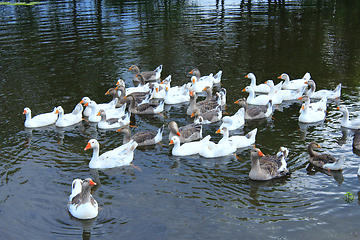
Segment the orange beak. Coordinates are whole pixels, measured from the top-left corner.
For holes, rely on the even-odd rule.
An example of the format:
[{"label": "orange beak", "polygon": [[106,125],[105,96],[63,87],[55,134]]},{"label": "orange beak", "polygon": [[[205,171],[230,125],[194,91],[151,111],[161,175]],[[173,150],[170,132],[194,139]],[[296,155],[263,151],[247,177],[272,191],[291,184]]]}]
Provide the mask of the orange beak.
[{"label": "orange beak", "polygon": [[82,100],[78,103],[83,104],[85,102]]},{"label": "orange beak", "polygon": [[188,94],[191,96],[193,96],[194,95],[192,91]]},{"label": "orange beak", "polygon": [[190,117],[192,117],[190,118],[194,117],[194,113],[192,113]]},{"label": "orange beak", "polygon": [[98,185],[92,180],[89,181],[90,185],[91,186]]},{"label": "orange beak", "polygon": [[97,114],[97,116],[100,116],[101,115],[100,110]]},{"label": "orange beak", "polygon": [[57,110],[56,109],[55,114],[58,114],[59,112],[59,110]]},{"label": "orange beak", "polygon": [[245,88],[241,91],[244,92],[246,91],[246,88]]},{"label": "orange beak", "polygon": [[258,155],[261,156],[265,156],[259,149]]},{"label": "orange beak", "polygon": [[174,143],[172,139],[169,143],[169,145],[174,144]]},{"label": "orange beak", "polygon": [[239,103],[239,102],[238,100],[233,103],[237,104]]},{"label": "orange beak", "polygon": [[104,94],[106,95],[110,94],[109,91],[109,90]]},{"label": "orange beak", "polygon": [[180,134],[179,130],[176,134],[179,136],[181,136],[181,132]]},{"label": "orange beak", "polygon": [[158,93],[159,92],[159,88],[155,88],[156,92]]},{"label": "orange beak", "polygon": [[193,74],[193,71],[190,71],[189,74]]},{"label": "orange beak", "polygon": [[193,77],[192,82],[195,83],[195,78],[194,79]]},{"label": "orange beak", "polygon": [[26,114],[26,110],[25,111],[24,109],[23,114]]},{"label": "orange beak", "polygon": [[219,129],[214,133],[221,133],[220,129]]},{"label": "orange beak", "polygon": [[131,66],[129,69],[130,70],[132,70]]},{"label": "orange beak", "polygon": [[85,151],[91,148],[91,143],[90,145],[89,141],[84,149],[84,151]]},{"label": "orange beak", "polygon": [[83,106],[88,106],[90,104],[88,103],[87,103]]},{"label": "orange beak", "polygon": [[305,108],[303,105],[301,109],[304,110]]},{"label": "orange beak", "polygon": [[302,97],[299,97],[298,100],[302,100]]},{"label": "orange beak", "polygon": [[121,127],[120,129],[116,130],[116,132],[120,132],[121,131]]},{"label": "orange beak", "polygon": [[206,86],[205,88],[201,91],[206,91]]},{"label": "orange beak", "polygon": [[279,76],[278,79],[281,79],[281,76]]},{"label": "orange beak", "polygon": [[248,78],[248,75],[246,75],[245,78]]}]

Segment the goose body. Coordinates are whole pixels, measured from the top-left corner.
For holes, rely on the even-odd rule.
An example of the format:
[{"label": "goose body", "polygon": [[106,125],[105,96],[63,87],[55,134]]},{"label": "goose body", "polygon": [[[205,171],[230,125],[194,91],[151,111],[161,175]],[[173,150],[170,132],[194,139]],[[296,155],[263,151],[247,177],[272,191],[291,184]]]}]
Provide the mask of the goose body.
[{"label": "goose body", "polygon": [[143,78],[145,82],[150,82],[159,80],[161,78],[162,66],[163,65],[159,65],[154,71],[148,71],[142,72],[140,73],[139,67],[135,65],[132,65],[129,69],[130,72],[131,70],[135,72],[135,74],[133,78],[133,81],[135,84],[142,81],[141,80],[139,77],[140,74]]},{"label": "goose body", "polygon": [[207,138],[205,138],[199,141],[196,141],[184,143],[181,146],[180,144],[180,140],[178,136],[173,136],[169,144],[169,145],[174,144],[174,146],[172,149],[172,155],[177,156],[186,156],[190,155],[199,154],[200,150],[202,149],[203,143],[203,142],[208,140],[206,139],[211,137],[208,134]]},{"label": "goose body", "polygon": [[116,131],[124,134],[124,138],[123,143],[126,143],[132,140],[136,141],[139,147],[140,146],[145,146],[154,145],[157,143],[161,142],[164,126],[161,126],[157,131],[153,131],[139,132],[132,136],[131,137],[131,132],[129,127],[126,124]]},{"label": "goose body", "polygon": [[309,106],[308,102],[305,102],[302,106],[300,112],[301,112],[299,118],[298,117],[299,122],[304,123],[312,123],[322,121],[324,120],[327,112],[321,109],[314,109]]},{"label": "goose body", "polygon": [[263,106],[248,105],[248,104],[245,98],[241,98],[234,102],[234,103],[238,104],[243,107],[244,107],[245,111],[245,113],[244,118],[249,120],[250,119],[258,119],[265,118],[270,117],[273,111],[272,108],[272,102],[270,99],[269,102],[268,101],[267,105]]},{"label": "goose body", "polygon": [[31,117],[31,112],[30,108],[26,107],[25,107],[23,111],[23,114],[25,114],[25,119],[24,126],[27,128],[34,128],[46,126],[54,124],[57,120],[58,119],[58,115],[56,112],[56,107],[52,112],[40,114],[33,117]]},{"label": "goose body", "polygon": [[[83,104],[84,104],[85,107],[85,109],[83,111],[83,115],[87,117],[90,115],[92,110],[91,107],[85,105],[91,101],[92,100],[88,97],[83,97],[81,101],[78,103]],[[114,109],[116,107],[117,101],[114,97],[113,100],[108,103],[105,103],[97,104],[97,106],[99,109],[103,109],[105,110],[110,109]]]},{"label": "goose body", "polygon": [[251,81],[250,85],[249,86],[255,91],[253,92],[262,93],[269,93],[270,91],[270,87],[266,84],[261,84],[257,85],[256,82],[256,78],[254,74],[252,73],[250,73],[246,75],[245,78],[249,78]]},{"label": "goose body", "polygon": [[93,149],[93,154],[91,159],[89,163],[89,168],[103,169],[110,168],[119,167],[127,165],[130,165],[133,160],[134,155],[134,151],[138,145],[135,141],[132,140],[112,150],[106,152],[99,155],[99,151],[100,145],[96,139],[91,139],[83,150]]},{"label": "goose body", "polygon": [[146,103],[136,106],[135,105],[135,97],[133,96],[127,96],[126,98],[130,100],[130,104],[129,109],[131,113],[136,114],[143,115],[152,114],[156,114],[162,112],[164,109],[164,100],[162,100],[158,103]]},{"label": "goose body", "polygon": [[[320,101],[316,102],[310,102],[310,98],[308,96],[304,95],[304,96],[298,98],[298,99],[303,101],[313,110],[323,111],[326,112],[327,108],[327,98],[325,95]],[[299,112],[301,113],[303,110],[303,108],[301,108]]]},{"label": "goose body", "polygon": [[282,157],[277,155],[275,156],[268,156],[270,155],[265,156],[261,151],[260,149],[256,148],[254,148],[251,152],[251,169],[249,174],[249,178],[253,180],[259,180],[263,181],[281,177],[290,175],[289,171],[283,165]]},{"label": "goose body", "polygon": [[205,87],[207,86],[212,87],[213,85],[213,81],[210,80],[212,79],[205,79],[201,80],[196,77],[197,76],[192,76],[191,79],[192,84],[191,87],[193,91],[197,93],[202,92]]},{"label": "goose body", "polygon": [[353,149],[355,149],[359,151],[360,151],[360,129],[357,129],[354,133],[353,142],[352,147],[353,145]]},{"label": "goose body", "polygon": [[202,142],[203,144],[201,149],[199,153],[200,156],[207,158],[213,158],[226,156],[232,154],[237,151],[236,150],[236,144],[229,140],[221,142],[223,143],[214,144],[216,143],[210,141],[210,139],[209,134],[208,136],[204,138]]},{"label": "goose body", "polygon": [[358,119],[349,120],[349,112],[346,106],[344,105],[340,105],[337,109],[341,111],[343,115],[343,117],[341,121],[341,126],[346,128],[355,129],[359,129],[360,127],[360,121],[359,117]]},{"label": "goose body", "polygon": [[218,107],[210,111],[204,112],[205,113],[200,113],[199,109],[195,109],[191,117],[195,117],[194,122],[196,124],[208,124],[220,121],[222,117],[222,113],[221,106],[218,106]]},{"label": "goose body", "polygon": [[290,82],[290,78],[289,75],[285,73],[282,74],[277,78],[285,80],[282,86],[283,89],[292,90],[296,90],[304,88],[302,87],[307,85],[306,81],[310,80],[311,76],[310,77],[310,73],[306,72],[302,79],[298,79],[292,80]]},{"label": "goose body", "polygon": [[248,133],[244,136],[235,135],[230,137],[229,136],[229,132],[227,128],[225,127],[221,127],[220,125],[220,128],[215,132],[223,134],[223,138],[218,142],[219,144],[226,143],[227,140],[229,140],[236,144],[236,148],[242,148],[247,147],[254,144],[256,139],[257,129],[257,128],[254,129]]},{"label": "goose body", "polygon": [[310,163],[317,167],[332,170],[338,170],[342,169],[345,159],[343,158],[337,159],[333,156],[329,154],[319,154],[315,152],[314,153],[314,148],[321,148],[321,146],[315,142],[311,142],[308,146],[308,152],[310,156],[309,159]]},{"label": "goose body", "polygon": [[213,84],[217,84],[221,82],[222,73],[221,69],[217,74],[213,75],[212,72],[210,75],[206,76],[201,76],[200,70],[198,69],[193,69],[193,70],[189,72],[189,74],[193,74],[195,77],[201,81],[209,81],[213,83]]},{"label": "goose body", "polygon": [[275,88],[274,84],[272,80],[267,80],[266,83],[270,88],[270,90],[268,94],[268,97],[272,100],[272,104],[281,104],[283,101],[285,96],[280,92],[282,91],[276,91]]},{"label": "goose body", "polygon": [[101,109],[97,114],[101,116],[101,120],[97,123],[98,128],[103,129],[108,129],[119,128],[125,125],[131,124],[130,123],[130,116],[131,116],[130,112],[125,113],[122,117],[118,118],[117,117],[113,118],[106,118],[106,114],[105,110]]},{"label": "goose body", "polygon": [[57,107],[56,112],[57,114],[58,112],[59,116],[55,124],[58,127],[65,127],[73,125],[82,121],[82,115],[83,107],[79,102],[75,107],[73,111],[71,113],[65,114],[63,108],[60,106]]},{"label": "goose body", "polygon": [[218,96],[217,95],[214,101],[214,99],[210,97],[210,99],[206,99],[202,101],[198,102],[196,102],[196,93],[192,91],[189,93],[190,97],[190,103],[187,109],[187,115],[192,115],[195,109],[199,109],[200,113],[206,112],[212,110],[216,108],[220,105],[218,100]]},{"label": "goose body", "polygon": [[239,128],[245,124],[245,110],[244,108],[240,108],[233,116],[224,116],[222,119],[222,123],[220,127],[220,128],[225,127],[229,130],[234,130]]},{"label": "goose body", "polygon": [[248,104],[259,105],[267,105],[269,101],[270,99],[271,101],[271,97],[267,95],[263,95],[255,96],[255,92],[253,88],[251,86],[247,86],[241,91],[245,92],[245,91],[249,93],[249,96],[247,98],[247,102]]},{"label": "goose body", "polygon": [[165,104],[177,104],[186,102],[190,101],[189,91],[181,92],[176,92],[174,91],[170,92],[168,87],[166,87],[165,90],[165,96],[164,100]]},{"label": "goose body", "polygon": [[333,90],[322,90],[316,91],[316,85],[314,81],[312,80],[308,80],[307,83],[309,87],[310,85],[310,89],[306,94],[306,95],[313,99],[320,99],[324,97],[325,95],[327,98],[328,99],[336,99],[340,97],[341,95],[341,89],[342,85],[341,83]]},{"label": "goose body", "polygon": [[97,183],[93,182],[90,178],[88,178],[83,181],[81,189],[81,190],[82,191],[72,198],[69,204],[68,209],[71,215],[76,218],[81,219],[92,219],[98,216],[98,204],[97,202],[90,193],[91,189]]},{"label": "goose body", "polygon": [[176,122],[175,121],[171,121],[168,125],[168,127],[170,131],[169,136],[169,140],[171,140],[173,136],[178,136],[180,143],[182,143],[194,141],[199,139],[202,138],[202,125],[196,124],[190,124],[183,126],[179,128]]}]

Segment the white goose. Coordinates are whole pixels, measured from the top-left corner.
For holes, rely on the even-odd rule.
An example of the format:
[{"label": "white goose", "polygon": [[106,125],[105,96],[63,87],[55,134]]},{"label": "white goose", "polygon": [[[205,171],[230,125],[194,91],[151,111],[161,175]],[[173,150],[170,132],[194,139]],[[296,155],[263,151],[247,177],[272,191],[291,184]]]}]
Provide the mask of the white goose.
[{"label": "white goose", "polygon": [[31,117],[31,112],[30,108],[26,107],[25,107],[23,111],[23,114],[25,114],[25,119],[24,126],[27,128],[34,128],[46,126],[50,125],[55,123],[58,118],[58,114],[56,112],[56,107],[52,112],[40,114],[33,117]]},{"label": "white goose", "polygon": [[101,120],[97,123],[98,128],[103,129],[108,129],[119,128],[125,125],[131,124],[130,123],[130,118],[131,114],[130,112],[126,112],[122,117],[118,118],[106,118],[106,114],[105,110],[101,109],[97,114],[101,116]]},{"label": "white goose", "polygon": [[81,192],[74,196],[69,203],[68,208],[69,211],[73,217],[80,219],[92,219],[98,216],[98,204],[97,202],[90,193],[91,192],[91,188],[96,184],[92,179],[88,178],[83,181],[81,188]]},{"label": "white goose", "polygon": [[267,105],[269,101],[270,100],[271,100],[270,96],[266,95],[263,95],[255,96],[255,92],[253,88],[254,87],[248,86],[241,91],[245,92],[245,91],[249,93],[249,95],[246,100],[248,104],[259,105]]},{"label": "white goose", "polygon": [[215,132],[223,134],[223,138],[218,142],[219,144],[226,143],[227,140],[229,140],[235,143],[237,148],[243,148],[254,144],[256,139],[257,129],[257,128],[254,129],[248,133],[244,136],[240,136],[236,135],[229,137],[229,132],[227,128],[225,127],[221,127]]},{"label": "white goose", "polygon": [[346,128],[355,129],[359,129],[360,127],[360,120],[359,118],[351,120],[349,120],[349,112],[346,106],[345,105],[341,105],[336,109],[339,110],[343,113],[343,117],[341,121],[341,126]]},{"label": "white goose", "polygon": [[198,69],[194,69],[188,73],[197,76],[195,77],[201,81],[205,80],[208,81],[212,81],[214,85],[221,82],[222,71],[220,70],[217,74],[213,75],[212,73],[207,76],[201,76],[200,70]]},{"label": "white goose", "polygon": [[190,101],[190,99],[189,90],[182,92],[178,92],[172,91],[170,92],[168,87],[165,87],[165,96],[164,100],[165,104],[177,104],[186,102]]},{"label": "white goose", "polygon": [[192,76],[191,79],[192,84],[191,87],[192,90],[197,93],[202,92],[205,87],[210,86],[208,87],[213,87],[213,81],[210,79],[199,80],[196,76]]},{"label": "white goose", "polygon": [[[99,107],[99,109],[103,109],[105,110],[110,109],[114,109],[116,106],[118,100],[114,100],[117,98],[114,98],[113,100],[108,103],[105,103],[97,104],[97,107]],[[91,107],[86,106],[83,112],[83,115],[87,117],[90,115],[92,109],[91,108]],[[92,100],[88,97],[83,97],[81,101],[79,103],[84,105],[90,102]]]},{"label": "white goose", "polygon": [[186,156],[190,155],[199,154],[200,150],[202,149],[203,143],[203,142],[208,141],[209,138],[210,140],[210,135],[207,136],[207,137],[199,141],[190,142],[184,143],[181,145],[180,144],[180,140],[178,136],[174,136],[172,137],[170,143],[169,141],[169,145],[174,144],[174,146],[172,150],[172,155],[177,156]]},{"label": "white goose", "polygon": [[310,80],[311,76],[310,77],[310,73],[306,72],[302,79],[298,79],[292,80],[290,82],[290,78],[289,75],[285,73],[282,74],[277,78],[285,80],[282,86],[283,89],[294,90],[302,89],[303,86],[307,86],[307,85],[306,81]]},{"label": "white goose", "polygon": [[284,95],[283,95],[278,91],[276,92],[274,84],[272,80],[267,80],[266,83],[270,88],[270,90],[268,94],[268,97],[272,100],[272,104],[280,104],[282,103],[284,99]]},{"label": "white goose", "polygon": [[245,78],[249,78],[251,81],[250,85],[249,86],[253,88],[254,92],[263,93],[269,93],[270,91],[270,87],[266,84],[261,84],[257,85],[256,82],[256,78],[254,74],[252,73],[250,73],[246,75]]},{"label": "white goose", "polygon": [[312,123],[322,121],[325,119],[326,113],[327,112],[322,109],[314,109],[310,107],[308,102],[305,102],[302,106],[300,111],[299,122],[306,123]]},{"label": "white goose", "polygon": [[220,128],[225,127],[229,130],[234,130],[239,128],[245,124],[245,110],[244,108],[240,108],[233,116],[224,116],[222,119],[222,123],[220,127]]},{"label": "white goose", "polygon": [[[310,98],[308,96],[304,95],[304,96],[298,98],[298,99],[303,101],[306,102],[309,107],[315,110],[322,110],[326,112],[327,108],[327,98],[325,95],[320,101],[316,102],[310,103]],[[300,114],[302,111],[302,107],[300,110]]]},{"label": "white goose", "polygon": [[331,90],[322,90],[316,91],[316,85],[314,81],[312,80],[308,80],[307,83],[310,88],[310,90],[305,94],[311,98],[316,99],[320,99],[324,97],[325,95],[327,98],[328,99],[336,99],[340,97],[341,95],[341,90],[342,84],[340,83],[333,91]]},{"label": "white goose", "polygon": [[214,144],[216,143],[210,141],[210,137],[207,137],[203,139],[203,145],[199,153],[199,155],[206,158],[210,158],[221,157],[229,155],[235,153],[237,148],[236,144],[232,141],[231,140],[223,141],[222,143]]},{"label": "white goose", "polygon": [[89,168],[96,168],[101,169],[119,167],[127,165],[131,165],[134,155],[134,151],[138,144],[133,140],[114,149],[104,153],[99,156],[99,151],[100,145],[96,139],[90,139],[88,143],[84,150],[93,149],[93,154],[91,159],[89,163]]},{"label": "white goose", "polygon": [[67,114],[64,114],[64,111],[62,107],[60,106],[57,107],[56,112],[57,114],[58,112],[59,116],[55,124],[58,127],[65,127],[73,125],[82,121],[82,116],[83,106],[79,103],[78,103],[72,112]]}]

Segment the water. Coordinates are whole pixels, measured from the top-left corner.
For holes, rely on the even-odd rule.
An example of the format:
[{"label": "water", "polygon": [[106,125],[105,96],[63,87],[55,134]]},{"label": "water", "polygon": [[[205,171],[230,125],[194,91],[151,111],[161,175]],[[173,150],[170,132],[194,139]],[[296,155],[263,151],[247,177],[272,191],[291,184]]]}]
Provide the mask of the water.
[{"label": "water", "polygon": [[[187,239],[191,238],[230,239],[241,237],[245,239],[275,238],[292,239],[306,238],[329,239],[352,239],[360,235],[357,219],[359,212],[359,181],[356,174],[360,158],[352,152],[352,132],[340,127],[341,114],[336,108],[340,102],[330,102],[326,121],[316,125],[299,125],[297,119],[300,106],[298,102],[278,107],[271,120],[251,121],[233,133],[244,134],[257,127],[258,133],[256,144],[265,154],[274,154],[281,145],[290,148],[288,166],[292,174],[290,178],[264,182],[251,181],[248,177],[250,169],[250,148],[238,150],[235,156],[213,159],[197,157],[173,157],[168,146],[168,129],[165,130],[162,145],[136,149],[133,164],[141,168],[141,172],[131,167],[101,171],[90,171],[88,167],[92,152],[83,150],[88,140],[94,137],[100,141],[101,153],[120,145],[123,136],[115,131],[100,131],[92,124],[85,122],[63,129],[52,126],[28,131],[24,127],[23,107],[31,107],[33,114],[49,111],[60,104],[68,113],[86,95],[100,103],[111,101],[104,93],[122,77],[130,87],[133,74],[127,68],[136,63],[142,71],[154,69],[163,63],[163,79],[171,73],[174,84],[181,85],[189,81],[188,71],[196,67],[205,75],[223,69],[222,85],[228,92],[226,112],[233,115],[239,108],[232,102],[248,95],[240,91],[250,82],[243,77],[250,72],[255,73],[259,82],[276,78],[284,72],[297,79],[309,70],[319,89],[333,89],[339,82],[343,84],[341,103],[348,106],[351,117],[358,115],[360,31],[358,27],[360,4],[356,1],[287,1],[283,4],[260,1],[208,1],[80,1],[47,1],[31,6],[0,5],[0,94],[1,98],[0,119],[1,128],[0,157],[0,235],[2,239],[112,239],[116,238],[147,239]],[[92,193],[101,207],[98,218],[91,221],[78,221],[67,214],[67,203],[72,179],[91,177],[99,183]],[[308,168],[307,145],[312,141],[320,142],[322,151],[347,158],[343,172],[320,172]],[[132,132],[154,130],[174,119],[181,125],[192,122],[185,114],[187,104],[169,107],[162,116],[133,118],[137,127]],[[213,124],[204,128],[204,134],[211,134],[213,142],[222,137],[215,133],[220,124]],[[348,192],[352,193],[356,199],[350,203],[344,202],[343,195]]]}]

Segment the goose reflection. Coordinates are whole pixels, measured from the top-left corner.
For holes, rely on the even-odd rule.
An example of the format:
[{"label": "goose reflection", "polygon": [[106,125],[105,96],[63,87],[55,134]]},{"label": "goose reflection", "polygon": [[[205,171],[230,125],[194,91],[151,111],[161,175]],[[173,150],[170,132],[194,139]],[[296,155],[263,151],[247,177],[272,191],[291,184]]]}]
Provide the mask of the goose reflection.
[{"label": "goose reflection", "polygon": [[249,184],[251,188],[250,189],[249,196],[257,202],[256,206],[260,205],[258,201],[258,191],[260,187],[269,187],[280,186],[286,184],[286,183],[289,178],[288,177],[284,177],[282,178],[276,178],[265,181],[252,180],[250,179],[248,180],[248,184]]},{"label": "goose reflection", "polygon": [[314,175],[318,172],[320,172],[329,176],[331,176],[340,184],[342,184],[344,180],[344,176],[343,175],[342,170],[328,170],[314,166],[313,164],[309,163],[306,169],[308,175]]},{"label": "goose reflection", "polygon": [[299,122],[299,126],[301,133],[302,131],[301,135],[301,139],[305,139],[308,131],[308,128],[313,127],[315,127],[320,126],[318,127],[323,127],[324,121],[318,121],[320,122],[310,123],[303,123]]}]

